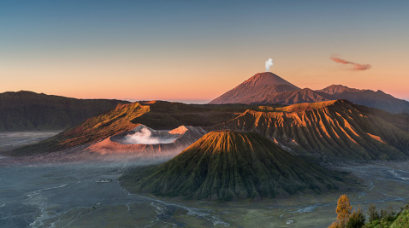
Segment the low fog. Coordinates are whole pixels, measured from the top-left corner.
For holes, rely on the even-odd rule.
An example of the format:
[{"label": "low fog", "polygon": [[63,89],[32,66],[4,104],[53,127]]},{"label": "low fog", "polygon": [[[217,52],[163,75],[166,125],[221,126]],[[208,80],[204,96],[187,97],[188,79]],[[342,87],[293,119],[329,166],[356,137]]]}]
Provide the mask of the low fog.
[{"label": "low fog", "polygon": [[11,150],[24,145],[35,143],[42,140],[49,138],[59,133],[59,131],[29,131],[25,132],[0,132],[0,151]]},{"label": "low fog", "polygon": [[[157,153],[143,153],[139,152],[129,153],[118,153],[102,154],[89,151],[86,146],[81,146],[51,153],[37,154],[29,156],[20,157],[8,156],[10,152],[7,152],[19,146],[30,144],[54,136],[57,132],[20,132],[18,133],[0,133],[0,163],[0,167],[4,165],[23,164],[37,165],[54,164],[79,164],[107,167],[129,167],[142,166],[162,163],[171,159],[182,151],[185,148],[175,148],[167,150],[163,150]],[[143,143],[147,144],[170,143],[174,141],[179,135],[173,135],[173,138],[166,138],[162,140],[160,137],[153,137],[151,132],[147,127],[139,129],[139,131],[129,135],[126,139],[128,143]],[[1,152],[6,152],[3,155]]]}]

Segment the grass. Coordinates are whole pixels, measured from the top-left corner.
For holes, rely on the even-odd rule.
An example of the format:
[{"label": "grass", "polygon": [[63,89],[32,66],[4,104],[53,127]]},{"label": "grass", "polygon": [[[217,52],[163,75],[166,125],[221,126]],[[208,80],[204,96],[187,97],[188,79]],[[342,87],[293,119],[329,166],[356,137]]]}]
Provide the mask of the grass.
[{"label": "grass", "polygon": [[158,166],[148,167],[132,171],[120,178],[122,184],[133,192],[152,193],[157,196],[180,197],[187,199],[198,199],[228,201],[235,200],[252,199],[257,200],[263,198],[286,197],[298,193],[320,193],[338,189],[345,186],[344,182],[345,174],[327,170],[319,166],[308,163],[289,154],[269,140],[255,133],[247,132],[217,131],[208,133],[171,160]]}]

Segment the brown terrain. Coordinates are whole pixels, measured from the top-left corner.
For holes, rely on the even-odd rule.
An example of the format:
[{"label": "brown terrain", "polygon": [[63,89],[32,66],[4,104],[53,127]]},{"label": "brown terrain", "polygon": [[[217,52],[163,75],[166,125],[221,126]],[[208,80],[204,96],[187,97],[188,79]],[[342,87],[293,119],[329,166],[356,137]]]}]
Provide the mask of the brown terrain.
[{"label": "brown terrain", "polygon": [[[374,160],[387,160],[408,158],[409,152],[409,114],[393,114],[380,110],[354,104],[345,100],[335,100],[322,102],[296,104],[288,106],[248,106],[246,111],[235,112],[233,107],[228,108],[211,105],[191,105],[159,101],[135,103],[122,105],[111,111],[89,119],[81,125],[67,130],[51,138],[36,144],[18,148],[11,153],[18,155],[22,155],[51,152],[79,146],[86,146],[91,151],[102,153],[123,152],[137,152],[150,153],[177,148],[181,149],[185,148],[207,132],[215,130],[240,130],[259,133],[292,154],[323,162],[345,160],[365,161]],[[134,144],[125,144],[123,138],[128,135],[134,134],[141,125],[151,128],[152,136],[162,138],[171,135],[178,135],[171,143],[145,144],[138,143]],[[244,106],[237,106],[236,110],[241,110]]]},{"label": "brown terrain", "polygon": [[308,88],[301,89],[286,81],[273,73],[267,72],[262,73],[258,73],[236,87],[210,102],[210,104],[229,104],[233,103],[250,104],[285,104],[287,105],[308,102],[314,102],[327,101],[339,99],[345,99],[354,103],[384,110],[393,113],[409,113],[409,102],[392,96],[381,91],[363,90],[355,89],[340,85],[332,85],[321,90],[314,91]]},{"label": "brown terrain", "polygon": [[301,89],[276,75],[269,72],[265,72],[256,74],[247,80],[228,92],[210,102],[210,104],[240,103],[245,104],[259,103],[267,96],[284,92],[295,91]]},{"label": "brown terrain", "polygon": [[260,108],[261,111],[249,110],[236,118],[206,129],[210,130],[229,129],[233,130],[254,131],[268,138],[292,153],[301,156],[320,158],[324,162],[330,160],[385,160],[405,158],[409,155],[409,143],[408,120],[406,115],[392,114],[379,110],[357,105],[345,100],[337,100],[325,102],[297,104],[281,108],[268,109],[268,107]]}]

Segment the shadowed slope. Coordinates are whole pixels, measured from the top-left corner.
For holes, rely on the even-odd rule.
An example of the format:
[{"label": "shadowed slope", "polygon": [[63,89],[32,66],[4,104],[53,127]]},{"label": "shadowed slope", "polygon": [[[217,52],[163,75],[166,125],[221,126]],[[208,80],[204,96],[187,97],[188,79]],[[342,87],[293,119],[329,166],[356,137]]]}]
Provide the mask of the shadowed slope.
[{"label": "shadowed slope", "polygon": [[345,86],[337,85],[332,85],[316,92],[326,93],[331,95],[335,99],[345,99],[350,101],[356,104],[364,105],[370,107],[381,109],[393,113],[403,113],[401,112],[409,113],[409,102],[401,99],[396,98],[379,90],[375,92],[371,90],[361,90],[357,89],[349,88]]},{"label": "shadowed slope", "polygon": [[141,124],[157,129],[162,129],[169,130],[183,125],[202,126],[209,126],[226,121],[237,116],[234,111],[215,111],[210,108],[180,103],[157,101],[152,101],[148,102],[144,102],[119,105],[114,109],[106,113],[90,118],[83,123],[75,127],[69,129],[51,138],[33,145],[30,145],[15,149],[11,154],[16,155],[24,155],[49,152],[70,148],[76,146],[81,146],[107,139],[109,137],[124,132],[129,131]]},{"label": "shadowed slope", "polygon": [[236,87],[210,102],[210,104],[223,104],[236,103],[247,104],[258,103],[265,98],[265,96],[277,93],[299,90],[300,89],[287,81],[272,73],[268,72],[258,73]]},{"label": "shadowed slope", "polygon": [[249,132],[217,131],[208,133],[171,160],[158,166],[142,171],[138,169],[131,172],[120,179],[123,185],[132,191],[150,193],[160,196],[179,196],[189,199],[228,200],[234,200],[251,198],[256,199],[264,197],[284,197],[298,193],[319,193],[338,188],[343,185],[340,173],[327,170],[314,164],[310,164],[289,154],[269,140],[255,133]]},{"label": "shadowed slope", "polygon": [[340,85],[332,85],[321,90],[314,91],[307,88],[301,89],[276,75],[268,71],[263,73],[259,73],[250,78],[236,87],[210,102],[210,104],[285,104],[289,105],[293,104],[309,102],[317,102],[341,99],[345,99],[357,104],[380,109],[393,113],[409,113],[409,102],[392,96],[381,91],[363,90],[355,89]]},{"label": "shadowed slope", "polygon": [[121,132],[128,131],[139,125],[131,123],[131,120],[145,113],[149,112],[149,106],[144,106],[137,103],[118,105],[114,110],[89,119],[80,125],[65,131],[49,139],[43,141],[37,144],[25,146],[14,150],[14,154],[32,154],[40,152],[49,152],[68,148],[98,141]]},{"label": "shadowed slope", "polygon": [[37,130],[63,130],[81,123],[91,117],[105,112],[115,108],[117,104],[130,103],[126,101],[102,99],[78,99],[42,94],[26,91],[10,92],[0,93],[0,131],[14,131]]},{"label": "shadowed slope", "polygon": [[305,104],[298,104],[275,109],[271,112],[259,112],[249,110],[234,119],[210,128],[210,130],[226,129],[252,131],[259,133],[270,139],[289,151],[299,155],[319,157],[325,160],[383,160],[407,158],[409,154],[409,134],[406,129],[408,125],[406,115],[395,115],[377,110],[355,105],[345,100]]},{"label": "shadowed slope", "polygon": [[264,104],[291,104],[304,103],[308,102],[309,103],[325,101],[333,100],[331,96],[327,94],[314,91],[308,88],[304,88],[306,89],[300,89],[300,90],[278,93],[279,94],[268,95],[261,101],[257,103]]}]

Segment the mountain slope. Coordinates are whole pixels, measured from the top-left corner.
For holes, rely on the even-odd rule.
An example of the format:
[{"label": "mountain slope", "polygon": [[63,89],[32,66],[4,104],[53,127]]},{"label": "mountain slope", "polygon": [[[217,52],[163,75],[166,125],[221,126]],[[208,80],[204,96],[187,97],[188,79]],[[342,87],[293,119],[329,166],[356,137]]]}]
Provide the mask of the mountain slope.
[{"label": "mountain slope", "polygon": [[173,102],[151,101],[149,102],[144,102],[119,105],[114,109],[103,114],[90,118],[81,124],[67,130],[51,138],[33,145],[26,146],[15,149],[11,154],[18,155],[27,155],[31,154],[52,152],[78,146],[82,146],[100,141],[117,134],[132,130],[141,124],[143,124],[156,130],[170,130],[182,125],[203,126],[209,126],[226,121],[238,115],[232,111],[218,111],[205,107]]},{"label": "mountain slope", "polygon": [[396,98],[379,90],[375,92],[371,90],[360,90],[346,87],[346,86],[337,85],[332,85],[316,92],[326,93],[331,95],[333,99],[345,99],[357,104],[364,105],[370,107],[381,109],[393,113],[409,113],[409,102],[401,99]]},{"label": "mountain slope", "polygon": [[28,155],[32,154],[50,152],[69,148],[83,145],[101,140],[121,132],[128,131],[138,126],[138,124],[131,123],[132,120],[139,116],[149,112],[149,106],[144,106],[137,103],[118,105],[115,109],[103,114],[90,118],[83,123],[75,127],[66,130],[51,138],[45,140],[33,145],[29,145],[18,148],[13,151],[12,155]]},{"label": "mountain slope", "polygon": [[287,81],[272,73],[266,72],[256,74],[236,87],[217,98],[210,102],[210,104],[222,104],[237,103],[248,104],[257,103],[261,100],[263,100],[265,96],[277,93],[299,90],[300,89]]},{"label": "mountain slope", "polygon": [[306,89],[301,89],[299,90],[279,93],[265,96],[264,100],[261,101],[260,104],[288,104],[309,103],[334,100],[331,96],[327,94],[314,91],[308,88],[304,88]]},{"label": "mountain slope", "polygon": [[337,100],[326,102],[298,104],[275,109],[271,112],[247,111],[241,115],[227,122],[213,126],[207,130],[225,129],[251,131],[257,132],[280,145],[292,153],[302,156],[313,157],[318,157],[324,161],[333,160],[383,160],[408,158],[409,152],[409,143],[408,120],[407,116],[390,114],[383,111],[355,105],[345,100]]},{"label": "mountain slope", "polygon": [[319,90],[316,92],[321,92],[332,95],[337,94],[343,93],[346,92],[357,92],[361,91],[359,89],[351,88],[350,88],[346,86],[340,85],[332,85],[320,90]]},{"label": "mountain slope", "polygon": [[25,91],[18,92],[6,92],[0,94],[0,131],[44,130],[62,130],[76,125],[91,117],[108,111],[114,108],[117,104],[126,103],[130,103],[125,101],[101,99],[79,99],[48,95]]},{"label": "mountain slope", "polygon": [[160,196],[181,196],[188,199],[226,200],[234,200],[251,198],[256,199],[267,197],[283,197],[298,193],[321,193],[343,186],[341,174],[306,162],[291,155],[267,139],[255,133],[230,131],[218,131],[208,133],[171,160],[158,166],[143,171],[137,170],[130,172],[120,178],[122,184],[132,191],[150,193]]},{"label": "mountain slope", "polygon": [[392,96],[381,91],[363,90],[355,89],[340,85],[332,85],[321,90],[314,91],[307,88],[301,89],[276,75],[268,72],[256,74],[233,89],[227,92],[210,102],[210,104],[283,104],[288,105],[307,102],[317,102],[341,99],[345,99],[357,104],[380,109],[393,113],[409,113],[409,102]]}]

